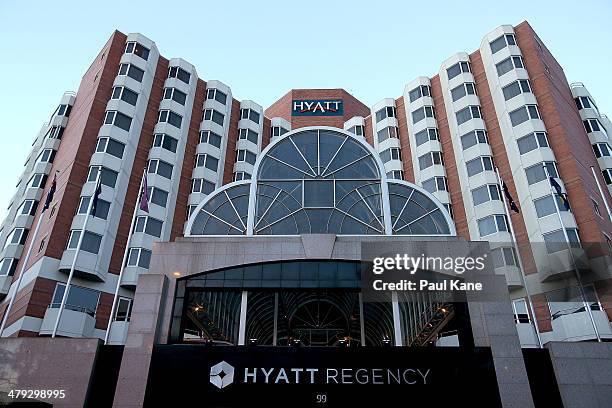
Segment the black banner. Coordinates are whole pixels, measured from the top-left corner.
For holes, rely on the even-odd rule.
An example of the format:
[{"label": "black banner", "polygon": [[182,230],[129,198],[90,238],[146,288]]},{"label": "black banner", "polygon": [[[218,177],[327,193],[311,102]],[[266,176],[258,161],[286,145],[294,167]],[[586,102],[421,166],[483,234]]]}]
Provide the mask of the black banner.
[{"label": "black banner", "polygon": [[478,348],[467,350],[456,348],[406,348],[402,347],[370,348],[326,348],[246,346],[242,347],[194,345],[159,345],[154,348],[150,369],[145,406],[254,407],[363,407],[368,406],[377,407],[396,402],[411,405],[421,402],[429,407],[444,406],[480,406],[495,407],[500,405],[498,389],[490,349]]}]

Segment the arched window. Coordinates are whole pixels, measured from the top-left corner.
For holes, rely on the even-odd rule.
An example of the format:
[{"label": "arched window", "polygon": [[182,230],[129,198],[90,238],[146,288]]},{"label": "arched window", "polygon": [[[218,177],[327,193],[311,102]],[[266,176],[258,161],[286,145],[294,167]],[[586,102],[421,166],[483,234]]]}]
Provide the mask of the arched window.
[{"label": "arched window", "polygon": [[372,148],[364,141],[347,132],[330,128],[301,128],[279,137],[258,157],[252,179],[230,184],[214,191],[197,207],[187,226],[187,236],[210,235],[235,235],[251,233],[255,235],[291,235],[321,233],[348,235],[384,235],[390,233],[401,235],[449,235],[455,233],[452,221],[443,206],[430,193],[407,182],[386,180],[382,163]]}]

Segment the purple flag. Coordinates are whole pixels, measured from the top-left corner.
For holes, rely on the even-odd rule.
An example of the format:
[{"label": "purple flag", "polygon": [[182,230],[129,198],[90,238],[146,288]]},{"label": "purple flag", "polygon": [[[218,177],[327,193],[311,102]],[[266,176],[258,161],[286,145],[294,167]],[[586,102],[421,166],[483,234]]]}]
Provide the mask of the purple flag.
[{"label": "purple flag", "polygon": [[147,213],[149,213],[149,209],[148,204],[149,203],[148,194],[149,191],[147,182],[146,171],[143,175],[143,177],[144,177],[142,185],[142,189],[140,193],[140,203],[139,208],[143,211]]}]

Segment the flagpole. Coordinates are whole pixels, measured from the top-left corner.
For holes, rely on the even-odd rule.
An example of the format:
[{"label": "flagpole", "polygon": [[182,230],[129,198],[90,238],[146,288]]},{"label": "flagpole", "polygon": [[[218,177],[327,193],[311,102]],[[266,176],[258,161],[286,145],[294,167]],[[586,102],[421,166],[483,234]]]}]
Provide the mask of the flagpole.
[{"label": "flagpole", "polygon": [[602,188],[596,174],[595,170],[593,166],[591,166],[591,168],[592,172],[597,184],[598,190],[604,203],[606,209],[608,214],[609,219],[612,221],[612,216],[609,205],[607,199],[606,199]]},{"label": "flagpole", "polygon": [[590,319],[598,342],[601,342],[601,338],[594,319],[591,308],[586,299],[579,271],[576,265],[571,244],[563,222],[557,198],[551,182],[551,178],[545,163],[543,163],[543,166],[553,201],[555,205],[556,213],[568,248],[572,265],[576,278],[581,297]]},{"label": "flagpole", "polygon": [[55,338],[56,336],[62,313],[65,306],[70,287],[71,282],[74,275],[77,260],[84,237],[86,233],[86,229],[92,208],[96,191],[100,182],[100,176],[103,169],[100,168],[96,176],[96,182],[94,192],[90,198],[85,216],[85,220],[83,224],[70,270],[60,305],[57,317],[54,326],[51,337]]},{"label": "flagpole", "polygon": [[534,329],[538,342],[539,348],[543,348],[543,346],[533,303],[532,297],[528,287],[521,255],[510,214],[504,191],[503,184],[498,168],[496,167],[495,171],[496,171],[498,182],[504,205],[504,209],[507,217],[514,248],[516,249],[516,253],[523,285],[528,302],[530,311],[532,315]]},{"label": "flagpole", "polygon": [[33,248],[34,243],[37,237],[41,223],[44,217],[45,211],[47,209],[43,209],[39,216],[38,220],[25,257],[22,263],[18,279],[16,283],[16,288],[12,295],[5,311],[1,326],[0,327],[0,338],[3,332],[10,313],[15,299],[20,287],[26,268],[28,262]]},{"label": "flagpole", "polygon": [[[138,210],[143,187],[144,179],[146,176],[146,168],[143,172],[143,176],[141,179],[137,197],[133,212],[130,226],[127,240],[122,260],[122,262],[115,290],[112,306],[106,331],[105,333],[104,344],[107,344],[116,308],[121,282],[130,248],[132,233]],[[148,192],[144,192],[144,194],[148,194]]]}]

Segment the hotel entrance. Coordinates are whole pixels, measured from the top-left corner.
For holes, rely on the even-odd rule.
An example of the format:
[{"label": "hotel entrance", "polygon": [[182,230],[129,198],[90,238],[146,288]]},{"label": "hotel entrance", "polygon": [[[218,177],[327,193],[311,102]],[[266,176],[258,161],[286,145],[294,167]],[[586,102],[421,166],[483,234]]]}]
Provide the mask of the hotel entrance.
[{"label": "hotel entrance", "polygon": [[[361,262],[331,260],[321,261],[301,260],[266,263],[228,268],[200,274],[177,280],[177,297],[175,301],[175,318],[173,322],[173,343],[223,345],[337,347],[369,346],[380,347],[397,345],[410,346],[459,346],[459,332],[470,334],[468,311],[460,305],[437,300],[435,293],[401,294],[395,298],[386,292],[375,297],[361,295],[361,276],[364,266]],[[471,342],[463,334],[464,341]]]}]

